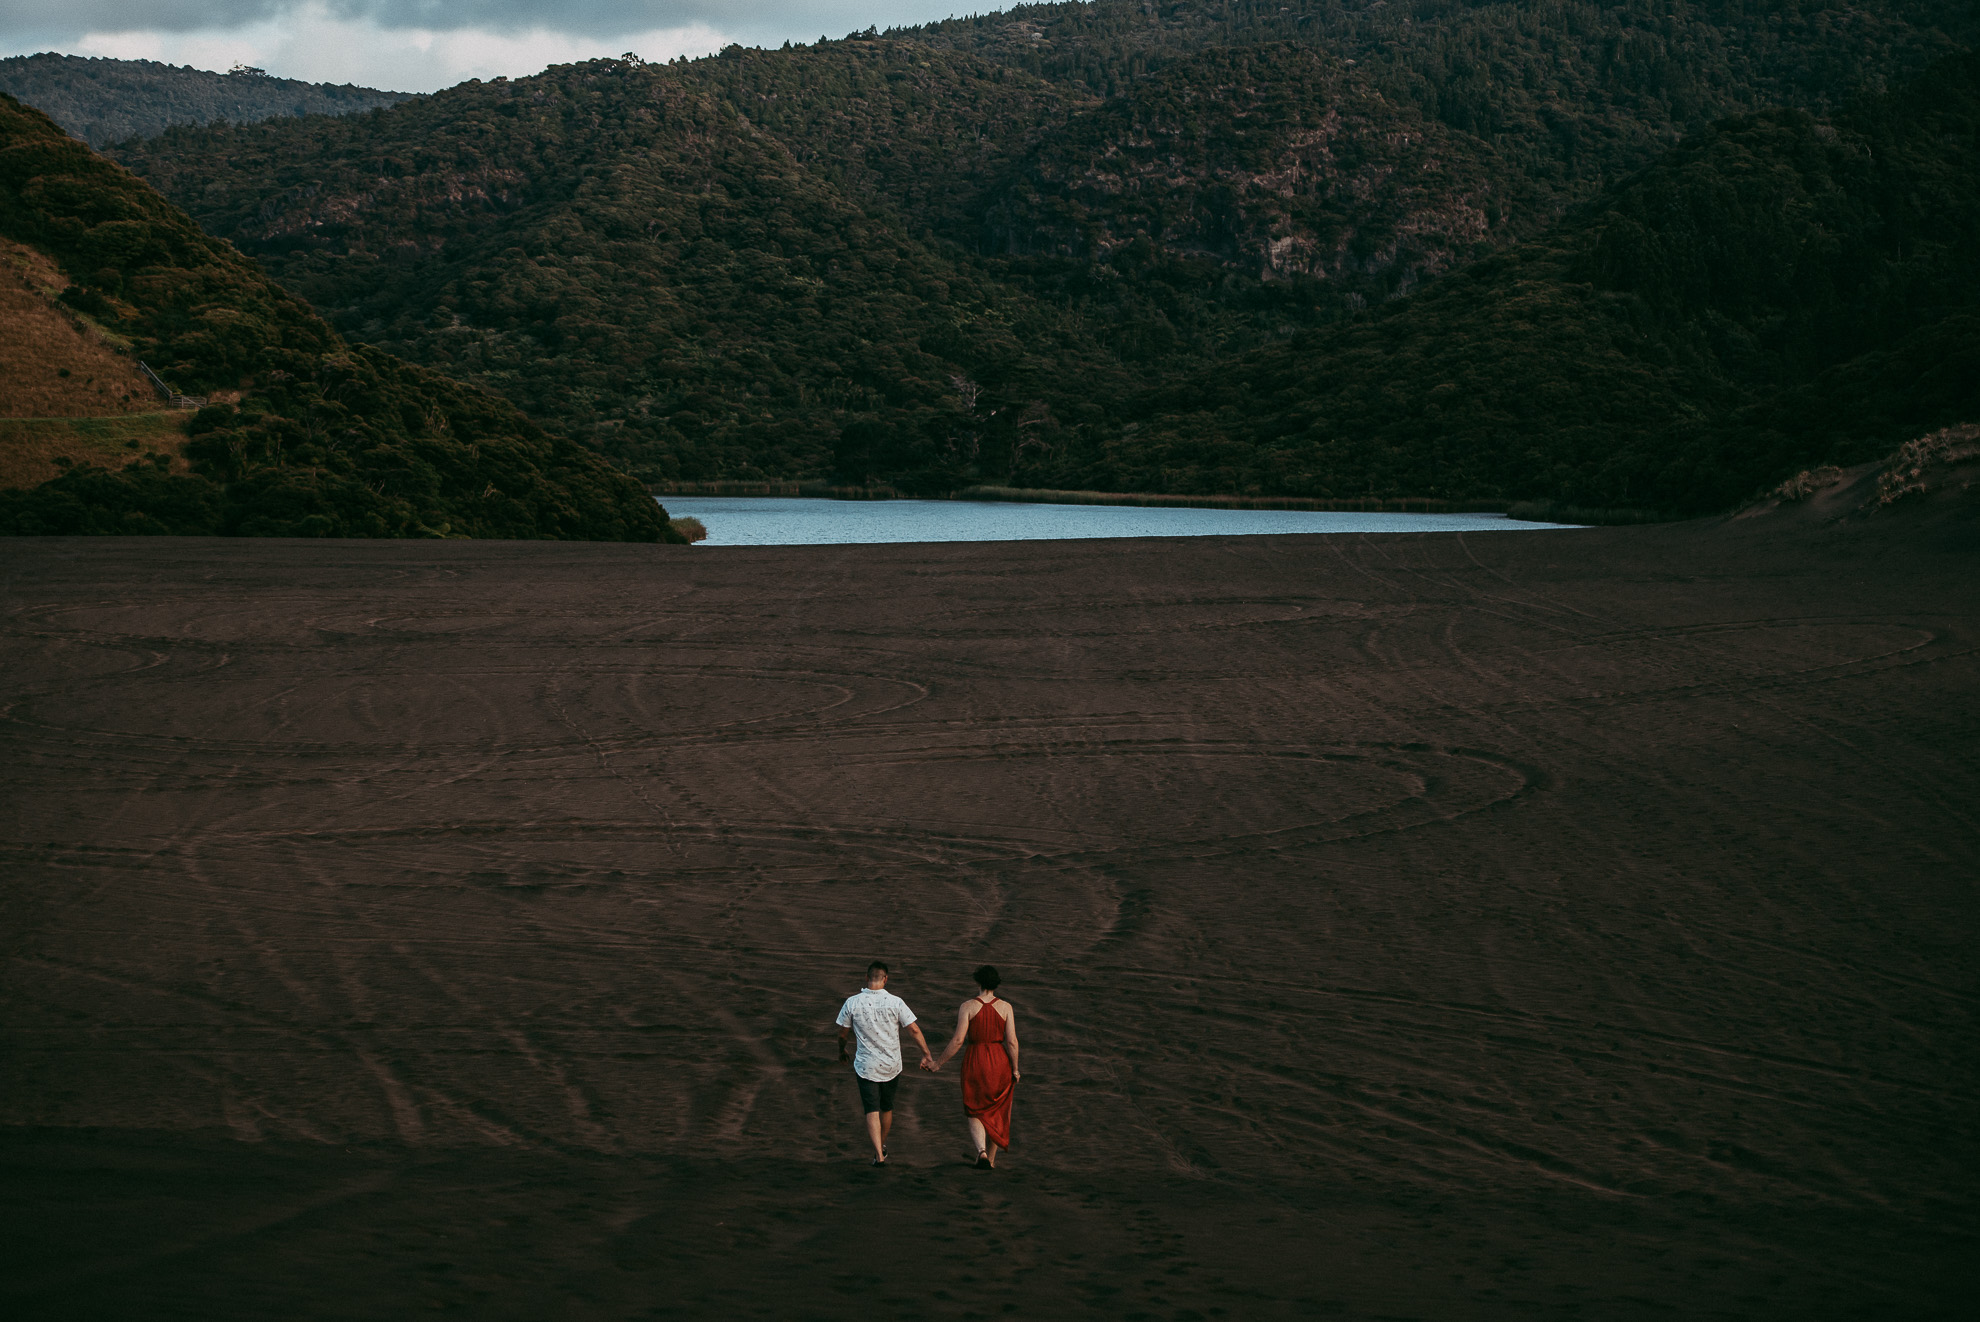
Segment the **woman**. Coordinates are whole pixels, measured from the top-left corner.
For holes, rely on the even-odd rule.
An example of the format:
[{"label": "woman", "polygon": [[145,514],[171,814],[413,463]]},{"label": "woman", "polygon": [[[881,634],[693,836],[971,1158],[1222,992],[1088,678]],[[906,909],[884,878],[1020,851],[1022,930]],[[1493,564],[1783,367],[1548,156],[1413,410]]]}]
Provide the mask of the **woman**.
[{"label": "woman", "polygon": [[961,1004],[955,1035],[938,1060],[924,1067],[935,1073],[968,1041],[962,1069],[962,1089],[969,1133],[977,1155],[977,1169],[994,1169],[997,1150],[1009,1148],[1009,1130],[1015,1083],[1019,1078],[1019,1049],[1014,1010],[995,994],[1001,980],[994,966],[980,966],[973,975],[980,993]]}]

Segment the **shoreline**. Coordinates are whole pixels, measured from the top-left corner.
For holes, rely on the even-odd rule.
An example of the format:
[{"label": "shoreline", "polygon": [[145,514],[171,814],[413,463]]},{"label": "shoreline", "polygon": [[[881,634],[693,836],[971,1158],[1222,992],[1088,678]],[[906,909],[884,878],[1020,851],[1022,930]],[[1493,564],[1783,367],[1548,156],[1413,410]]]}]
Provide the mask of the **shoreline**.
[{"label": "shoreline", "polygon": [[1254,510],[1289,510],[1307,512],[1429,513],[1509,513],[1514,503],[1501,500],[1453,501],[1427,497],[1333,499],[1289,496],[1189,495],[974,485],[941,495],[914,495],[886,485],[864,487],[839,485],[818,481],[732,481],[655,483],[647,488],[656,497],[796,498],[853,501],[935,501]]},{"label": "shoreline", "polygon": [[818,480],[787,481],[724,480],[651,484],[646,488],[659,502],[671,497],[821,499],[853,502],[926,501],[1311,512],[1423,514],[1498,514],[1523,522],[1563,523],[1587,526],[1612,526],[1681,522],[1700,516],[1653,510],[1583,507],[1549,501],[1453,500],[1431,497],[1328,498],[1262,495],[1146,493],[975,485],[942,495],[913,495],[885,485],[864,487],[837,485]]}]

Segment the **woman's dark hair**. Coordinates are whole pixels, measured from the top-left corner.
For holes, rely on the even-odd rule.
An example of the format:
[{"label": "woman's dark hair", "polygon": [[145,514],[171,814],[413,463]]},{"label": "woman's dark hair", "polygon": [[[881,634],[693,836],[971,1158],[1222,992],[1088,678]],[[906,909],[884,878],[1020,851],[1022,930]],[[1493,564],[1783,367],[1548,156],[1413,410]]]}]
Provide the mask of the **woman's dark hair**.
[{"label": "woman's dark hair", "polygon": [[987,964],[977,968],[974,972],[973,979],[980,988],[986,991],[994,991],[1000,984],[1000,977],[996,968]]}]

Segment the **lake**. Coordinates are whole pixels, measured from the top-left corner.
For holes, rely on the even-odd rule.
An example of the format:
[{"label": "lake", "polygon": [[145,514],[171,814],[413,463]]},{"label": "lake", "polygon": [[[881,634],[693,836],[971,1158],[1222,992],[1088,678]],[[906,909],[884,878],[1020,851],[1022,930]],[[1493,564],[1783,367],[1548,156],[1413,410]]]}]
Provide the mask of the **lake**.
[{"label": "lake", "polygon": [[1496,514],[1423,514],[1212,509],[917,500],[851,501],[811,498],[665,496],[660,500],[672,517],[694,516],[708,527],[708,546],[830,544],[1251,535],[1538,531],[1572,526],[1511,520]]}]

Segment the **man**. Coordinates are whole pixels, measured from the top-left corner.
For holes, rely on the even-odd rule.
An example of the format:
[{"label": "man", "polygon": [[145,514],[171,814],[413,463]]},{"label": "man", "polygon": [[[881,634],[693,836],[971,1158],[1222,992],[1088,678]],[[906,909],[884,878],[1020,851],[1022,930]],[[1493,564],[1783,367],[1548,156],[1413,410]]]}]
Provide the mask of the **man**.
[{"label": "man", "polygon": [[906,1027],[921,1050],[924,1069],[934,1059],[913,1013],[904,1001],[885,990],[889,972],[886,963],[876,960],[867,967],[867,987],[846,1000],[837,1018],[841,1064],[848,1060],[848,1038],[857,1035],[857,1053],[851,1058],[862,1102],[866,1127],[874,1150],[874,1167],[887,1163],[887,1142],[891,1129],[894,1098],[903,1065],[899,1030]]}]

